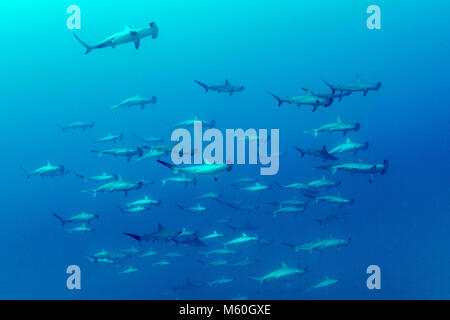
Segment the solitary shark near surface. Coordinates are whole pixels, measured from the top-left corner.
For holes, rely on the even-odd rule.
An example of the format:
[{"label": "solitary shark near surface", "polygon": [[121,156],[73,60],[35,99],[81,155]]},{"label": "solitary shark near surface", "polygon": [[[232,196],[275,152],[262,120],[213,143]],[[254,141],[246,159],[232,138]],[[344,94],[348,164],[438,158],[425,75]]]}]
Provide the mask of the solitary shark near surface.
[{"label": "solitary shark near surface", "polygon": [[142,157],[143,153],[143,148],[139,147],[132,148],[126,147],[119,147],[121,148],[116,148],[104,150],[93,150],[90,152],[97,153],[99,157],[103,155],[103,154],[107,154],[115,156],[122,156],[126,157],[128,162],[130,161],[133,156],[137,156]]},{"label": "solitary shark near surface", "polygon": [[310,155],[315,157],[322,158],[323,161],[330,160],[339,160],[329,152],[328,153],[327,149],[325,145],[321,148],[323,149],[303,149],[296,147],[294,147],[294,149],[300,152],[302,157],[304,157],[306,155]]},{"label": "solitary shark near surface", "polygon": [[103,172],[102,175],[89,177],[86,177],[82,175],[78,174],[76,174],[76,176],[82,179],[86,182],[88,181],[101,182],[106,182],[115,181],[119,179],[119,176],[116,174],[106,174],[106,172]]},{"label": "solitary shark near surface", "polygon": [[341,154],[347,152],[353,152],[355,157],[356,156],[358,151],[361,150],[366,150],[369,146],[369,142],[362,143],[352,142],[347,136],[346,141],[346,142],[333,148],[329,153],[332,154]]},{"label": "solitary shark near surface", "polygon": [[119,176],[118,180],[109,182],[100,186],[97,188],[89,190],[83,190],[83,192],[87,192],[91,193],[95,198],[97,194],[97,193],[102,192],[125,192],[124,193],[126,197],[131,190],[136,190],[140,189],[144,185],[144,181],[140,180],[134,183],[124,181],[120,176]]},{"label": "solitary shark near surface", "polygon": [[356,75],[355,76],[355,81],[353,82],[341,85],[333,85],[324,80],[323,80],[327,86],[331,89],[333,94],[337,91],[341,92],[342,93],[346,92],[349,93],[358,92],[362,92],[365,97],[370,90],[375,91],[379,90],[382,84],[381,82],[373,83],[367,82],[363,80],[360,76]]},{"label": "solitary shark near surface", "polygon": [[172,164],[159,160],[156,161],[172,170],[175,174],[179,172],[195,176],[200,175],[213,175],[216,182],[217,180],[217,174],[224,171],[232,171],[232,164],[207,164],[197,165],[182,167],[178,167]]},{"label": "solitary shark near surface", "polygon": [[224,81],[226,82],[222,85],[207,85],[199,81],[195,80],[193,81],[195,82],[205,89],[205,92],[208,92],[209,90],[213,91],[217,91],[219,93],[223,92],[225,93],[229,93],[230,97],[235,92],[240,92],[244,90],[244,86],[239,86],[233,85],[227,80]]},{"label": "solitary shark near surface", "polygon": [[66,168],[62,165],[58,166],[53,165],[49,162],[44,166],[39,168],[32,171],[29,171],[25,170],[22,166],[21,168],[25,173],[27,175],[27,179],[31,177],[31,176],[38,175],[42,177],[40,178],[49,177],[54,177],[58,176],[62,177],[66,174],[70,172],[64,169]]},{"label": "solitary shark near surface", "polygon": [[117,110],[121,108],[135,106],[141,106],[141,110],[143,110],[147,104],[154,104],[158,101],[157,100],[156,96],[152,96],[151,98],[143,97],[138,94],[136,96],[129,98],[128,98],[124,100],[118,104],[111,107],[112,110]]},{"label": "solitary shark near surface", "polygon": [[386,158],[382,164],[377,164],[355,163],[345,163],[336,165],[326,166],[322,166],[316,167],[317,169],[330,170],[333,174],[339,171],[345,171],[353,173],[370,174],[369,182],[371,183],[373,180],[373,174],[380,173],[382,176],[386,173],[389,167],[389,162]]},{"label": "solitary shark near surface", "polygon": [[314,137],[317,137],[318,133],[322,132],[326,132],[330,133],[335,132],[343,132],[343,136],[346,136],[347,132],[352,131],[357,131],[361,128],[359,123],[353,124],[347,124],[342,122],[339,116],[336,123],[332,123],[324,125],[316,129],[314,129],[306,130],[305,133],[310,133],[314,134]]},{"label": "solitary shark near surface", "polygon": [[111,142],[115,143],[120,140],[123,140],[124,135],[123,134],[123,133],[118,134],[120,135],[116,135],[108,134],[108,135],[98,139],[98,140],[95,141],[95,143],[104,143]]},{"label": "solitary shark near surface", "polygon": [[99,215],[83,212],[65,219],[53,212],[52,214],[61,222],[63,226],[68,223],[80,223],[80,222],[84,223],[88,223],[92,220],[95,219],[99,219]]},{"label": "solitary shark near surface", "polygon": [[95,122],[87,122],[81,121],[77,121],[75,122],[70,124],[66,126],[59,126],[63,133],[64,132],[67,130],[72,130],[81,129],[84,131],[88,128],[92,128],[95,126]]},{"label": "solitary shark near surface", "polygon": [[280,268],[273,271],[261,277],[252,277],[250,278],[256,280],[262,285],[266,281],[270,280],[283,278],[288,276],[304,274],[307,270],[306,268],[295,268],[289,267],[284,263],[282,263]]},{"label": "solitary shark near surface", "polygon": [[140,28],[135,28],[128,26],[122,31],[114,34],[108,37],[102,41],[93,45],[89,45],[83,41],[74,33],[74,37],[86,48],[85,54],[87,54],[93,50],[103,48],[110,47],[114,48],[119,45],[132,42],[135,44],[135,48],[138,49],[140,45],[140,40],[146,37],[150,36],[154,39],[156,39],[158,35],[159,31],[158,27],[154,21],[148,24],[150,25]]},{"label": "solitary shark near surface", "polygon": [[320,106],[329,107],[333,102],[333,97],[323,97],[315,96],[312,92],[308,90],[305,95],[286,97],[282,98],[268,91],[265,91],[272,96],[277,100],[279,107],[284,103],[295,104],[300,107],[302,105],[309,105],[313,106],[313,113]]}]

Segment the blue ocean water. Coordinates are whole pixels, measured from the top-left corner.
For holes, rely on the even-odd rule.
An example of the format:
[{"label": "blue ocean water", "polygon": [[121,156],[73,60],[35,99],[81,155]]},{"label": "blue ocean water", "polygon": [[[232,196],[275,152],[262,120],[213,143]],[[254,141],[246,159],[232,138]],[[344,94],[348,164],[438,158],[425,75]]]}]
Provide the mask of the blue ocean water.
[{"label": "blue ocean water", "polygon": [[[2,98],[0,126],[2,141],[2,213],[0,217],[1,268],[0,299],[229,299],[241,296],[255,299],[450,299],[449,256],[448,249],[450,220],[449,185],[449,106],[448,82],[449,30],[445,15],[450,5],[440,0],[423,7],[406,1],[270,1],[95,1],[12,1],[1,5],[2,38],[0,90]],[[154,160],[139,162],[106,156],[98,157],[89,151],[100,147],[92,142],[109,133],[124,133],[124,145],[134,146],[143,144],[132,136],[164,136],[168,142],[172,124],[195,117],[206,120],[215,119],[217,128],[280,128],[280,150],[288,153],[280,159],[280,172],[275,176],[259,176],[259,166],[234,166],[230,172],[220,174],[216,183],[212,177],[199,177],[197,186],[162,185],[161,180],[173,174]],[[364,162],[379,163],[388,158],[391,166],[384,176],[377,174],[370,184],[367,175],[339,173],[327,177],[343,181],[338,191],[356,202],[346,208],[310,203],[304,214],[273,216],[265,213],[274,209],[266,203],[304,197],[297,191],[282,191],[273,185],[318,179],[325,173],[312,167],[324,164],[320,159],[299,155],[291,146],[310,148],[333,147],[343,142],[342,134],[312,136],[303,131],[334,121],[339,117],[345,122],[361,124],[361,130],[347,134],[354,141],[370,141],[369,149],[358,154]],[[250,223],[255,229],[247,232],[271,242],[267,246],[239,247],[237,256],[221,258],[236,262],[248,256],[256,263],[243,267],[207,266],[198,261],[214,261],[198,252],[221,248],[221,241],[209,241],[206,249],[178,246],[172,243],[151,243],[140,245],[122,232],[145,234],[156,230],[159,223],[169,229],[198,231],[202,237],[215,229],[225,234],[226,242],[240,235],[224,225],[210,225],[211,221],[230,217],[233,227]],[[382,81],[381,90],[367,94],[355,93],[313,113],[310,107],[277,106],[276,101],[263,91],[267,89],[282,95],[299,95],[304,87],[326,92],[322,77],[334,83],[352,82],[356,73],[368,81]],[[90,44],[128,26],[141,27],[154,20],[161,30],[157,39],[143,38],[138,51],[130,44],[93,51],[87,55],[66,27],[67,7],[75,3],[81,10],[81,28],[76,34]],[[149,179],[156,183],[129,194],[99,194],[96,198],[80,191],[96,185],[77,178],[74,173],[92,176],[104,171],[117,173],[127,180]],[[176,205],[194,206],[197,197],[208,192],[220,192],[227,201],[246,200],[260,208],[251,213],[232,210],[213,201],[202,202],[211,209],[204,213],[187,213]],[[102,250],[118,250],[132,247],[159,251],[155,257],[133,257],[118,264],[91,263],[86,257]],[[95,232],[87,234],[70,233],[50,214],[56,211],[65,218],[83,211],[100,214],[100,220],[92,222]],[[347,247],[320,252],[295,252],[282,242],[300,244],[331,237],[353,239]],[[281,263],[309,268],[305,275],[270,281],[262,285],[249,277],[259,277],[280,267]],[[116,206],[147,195],[163,204],[141,215],[123,215]],[[32,170],[48,163],[64,165],[71,173],[61,178],[26,177],[20,167]],[[158,102],[141,110],[137,107],[113,112],[108,107],[137,94],[158,96]],[[196,79],[211,84],[223,83],[225,78],[246,88],[233,95],[207,93],[192,80]],[[248,194],[229,184],[242,177],[256,177],[262,183],[272,185],[270,190]],[[66,267],[75,264],[81,267],[82,290],[66,289]],[[382,30],[368,30],[366,8],[374,3],[381,7]],[[367,290],[367,266],[378,265],[381,269],[381,290]],[[80,120],[96,122],[92,130],[61,132],[58,126]],[[182,252],[182,258],[168,258],[170,266],[153,266],[166,252]],[[320,225],[313,220],[337,212],[343,218]],[[327,276],[340,281],[330,287],[310,289]],[[207,283],[223,276],[234,280],[230,283],[211,287]],[[175,291],[171,288],[185,283],[187,279],[201,287]],[[130,265],[139,271],[123,276],[117,274]],[[340,156],[342,162],[355,161],[352,154]]]}]

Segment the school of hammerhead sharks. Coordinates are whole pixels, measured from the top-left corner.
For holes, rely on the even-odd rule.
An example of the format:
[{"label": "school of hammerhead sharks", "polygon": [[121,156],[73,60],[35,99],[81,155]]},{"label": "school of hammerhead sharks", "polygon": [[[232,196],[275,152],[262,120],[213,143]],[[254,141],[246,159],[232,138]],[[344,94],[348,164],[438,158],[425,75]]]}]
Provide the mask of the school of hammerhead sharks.
[{"label": "school of hammerhead sharks", "polygon": [[[190,248],[198,258],[199,267],[217,268],[222,267],[247,268],[256,262],[248,254],[248,247],[271,246],[271,242],[256,234],[251,224],[240,226],[233,225],[228,215],[214,221],[208,221],[211,230],[170,229],[158,224],[146,234],[123,232],[124,240],[135,241],[137,246],[123,249],[105,250],[87,254],[88,258],[92,263],[118,265],[118,274],[125,275],[140,271],[133,264],[133,259],[149,259],[155,268],[175,263],[184,255],[184,248]],[[360,129],[360,123],[345,123],[339,117],[336,122],[325,124],[315,129],[306,130],[304,134],[311,134],[315,137],[323,133],[340,133],[347,139],[344,143],[329,150],[324,146],[320,149],[294,148],[301,157],[312,156],[333,164],[319,166],[315,168],[330,172],[331,179],[324,176],[312,182],[299,182],[283,185],[273,182],[280,189],[299,193],[303,198],[294,197],[288,200],[273,202],[267,201],[263,212],[270,212],[273,216],[294,215],[302,213],[317,202],[323,202],[339,208],[352,205],[355,201],[330,191],[341,186],[341,181],[335,181],[332,177],[338,171],[368,175],[370,184],[375,174],[385,175],[389,167],[388,159],[378,163],[364,163],[360,161],[335,163],[343,153],[355,153],[368,149],[369,142],[353,142],[346,134]],[[110,155],[136,161],[153,160],[160,164],[162,171],[173,172],[173,176],[162,180],[162,188],[169,183],[184,187],[197,184],[198,176],[209,176],[217,180],[218,175],[228,175],[234,165],[213,163],[186,165],[175,165],[167,158],[173,151],[174,143],[164,144],[164,137],[134,137],[143,143],[138,147],[114,147],[91,151],[99,155]],[[316,93],[304,88],[301,95],[281,97],[268,91],[278,105],[289,104],[312,107],[313,112],[320,107],[326,108],[349,95],[358,92],[364,96],[370,91],[380,90],[381,82],[369,83],[357,76],[353,82],[339,85],[332,84],[324,80],[329,89],[329,93]],[[126,181],[118,174],[105,172],[94,176],[74,174],[87,184],[93,184],[98,187],[82,190],[95,197],[100,193],[122,193],[126,196],[154,183],[146,180]],[[91,45],[83,41],[74,33],[74,37],[86,50],[86,55],[94,50],[132,43],[139,50],[141,40],[145,38],[157,39],[159,30],[156,23],[152,22],[141,28],[128,27],[98,43]],[[224,212],[254,212],[262,208],[247,201],[228,201],[221,194],[211,192],[193,197],[198,203],[193,207],[177,205],[177,209],[199,214],[210,209],[206,205],[214,203],[222,207]],[[251,276],[257,285],[303,276],[308,271],[307,267],[295,266],[264,260],[268,273]],[[55,220],[60,222],[67,232],[84,234],[94,232],[93,223],[100,215],[92,213],[82,212],[75,215],[60,213],[53,213]],[[348,246],[352,238],[335,238],[331,236],[327,239],[321,239],[301,244],[283,243],[297,252],[320,252]],[[117,207],[124,216],[145,213],[160,206],[162,201],[144,195]],[[220,275],[204,283],[195,283],[189,278],[171,288],[175,293],[202,287],[219,287],[236,280]],[[233,181],[230,186],[246,193],[259,193],[272,187],[261,183],[256,178],[242,177]],[[70,173],[63,165],[48,164],[32,171],[24,170],[27,176],[62,177]],[[128,98],[110,108],[116,111],[124,108],[137,107],[143,110],[147,104],[157,104],[157,98],[138,95]],[[218,85],[210,85],[193,80],[207,92],[214,91],[231,95],[244,91],[244,86],[233,85],[228,81]],[[210,128],[215,127],[215,120],[203,121],[196,118],[175,124],[172,128],[192,129],[196,122],[201,122],[203,127]],[[105,135],[96,141],[97,145],[117,144],[124,139],[124,133]],[[94,122],[77,121],[60,128],[64,132],[71,130],[87,130],[95,126]],[[338,280],[325,276],[321,279],[313,279],[314,284],[311,289],[322,288],[337,284]],[[160,253],[149,247],[159,242],[175,251]],[[327,221],[338,218],[335,213],[316,221],[321,225]],[[246,296],[236,296],[235,299],[246,299]],[[259,139],[255,136],[246,139]]]}]

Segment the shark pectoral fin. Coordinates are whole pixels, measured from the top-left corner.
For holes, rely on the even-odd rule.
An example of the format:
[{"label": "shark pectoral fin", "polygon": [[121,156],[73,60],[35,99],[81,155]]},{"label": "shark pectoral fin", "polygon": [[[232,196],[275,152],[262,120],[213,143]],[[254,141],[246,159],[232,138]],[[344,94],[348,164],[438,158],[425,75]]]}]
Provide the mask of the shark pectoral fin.
[{"label": "shark pectoral fin", "polygon": [[140,40],[138,39],[139,40],[135,40],[134,42],[136,50],[139,49],[140,44]]}]

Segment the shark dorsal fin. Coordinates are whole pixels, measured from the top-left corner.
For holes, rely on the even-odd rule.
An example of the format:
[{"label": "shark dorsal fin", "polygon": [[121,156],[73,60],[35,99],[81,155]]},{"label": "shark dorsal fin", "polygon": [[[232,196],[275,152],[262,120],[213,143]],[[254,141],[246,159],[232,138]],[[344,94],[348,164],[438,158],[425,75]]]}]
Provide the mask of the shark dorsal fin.
[{"label": "shark dorsal fin", "polygon": [[351,141],[347,136],[346,141],[346,143],[351,143]]},{"label": "shark dorsal fin", "polygon": [[309,89],[304,89],[304,91],[305,91],[307,96],[312,96],[313,94],[311,90]]},{"label": "shark dorsal fin", "polygon": [[227,80],[225,80],[225,85],[230,85],[230,82]]},{"label": "shark dorsal fin", "polygon": [[343,122],[342,121],[340,117],[337,117],[337,122],[339,123]]},{"label": "shark dorsal fin", "polygon": [[355,78],[357,82],[362,82],[363,81],[359,75],[357,74],[355,74]]},{"label": "shark dorsal fin", "polygon": [[211,161],[207,160],[209,159],[204,159],[205,164],[209,165],[212,164]]},{"label": "shark dorsal fin", "polygon": [[322,177],[322,180],[326,180],[326,178],[324,174]]},{"label": "shark dorsal fin", "polygon": [[282,262],[281,265],[281,266],[283,269],[287,268],[287,267],[286,263]]},{"label": "shark dorsal fin", "polygon": [[50,162],[48,160],[47,162],[47,166],[51,166]]},{"label": "shark dorsal fin", "polygon": [[145,198],[145,200],[149,200],[148,196],[145,196],[144,200]]},{"label": "shark dorsal fin", "polygon": [[102,176],[106,176],[106,172],[104,170],[102,173]]},{"label": "shark dorsal fin", "polygon": [[118,181],[123,181],[123,179],[121,175],[118,176]]},{"label": "shark dorsal fin", "polygon": [[242,237],[247,237],[246,233],[242,233]]},{"label": "shark dorsal fin", "polygon": [[329,280],[329,278],[326,274],[325,279],[325,280]]},{"label": "shark dorsal fin", "polygon": [[158,231],[162,231],[164,228],[161,224],[158,224]]}]

